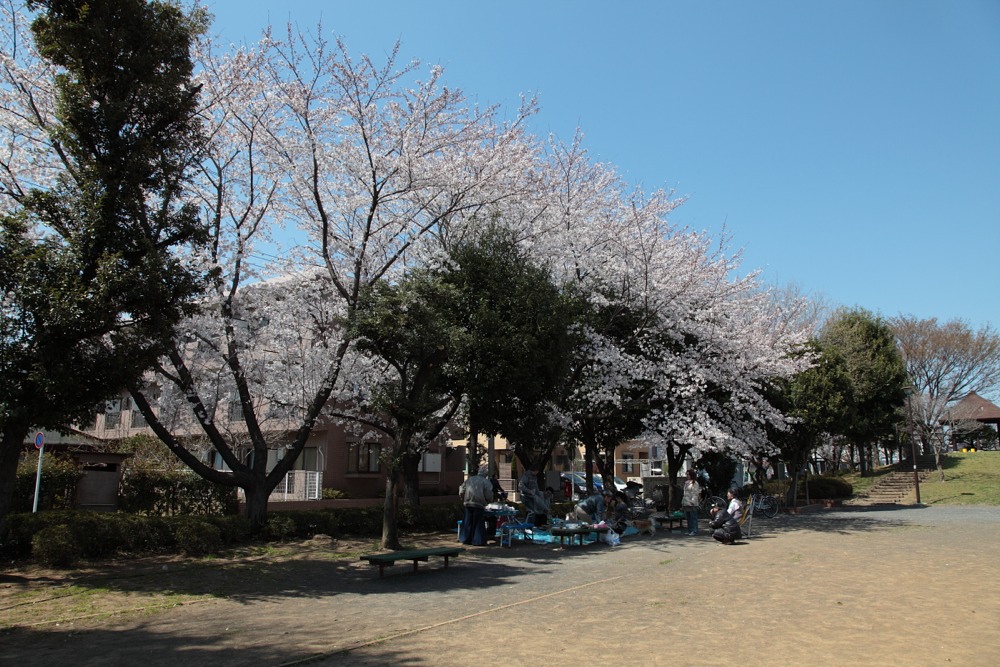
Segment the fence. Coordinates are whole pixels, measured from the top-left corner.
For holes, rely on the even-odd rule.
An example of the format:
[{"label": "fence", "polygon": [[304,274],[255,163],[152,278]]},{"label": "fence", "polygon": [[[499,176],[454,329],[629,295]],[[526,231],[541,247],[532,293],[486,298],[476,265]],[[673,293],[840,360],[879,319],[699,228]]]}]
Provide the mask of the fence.
[{"label": "fence", "polygon": [[288,472],[284,478],[275,488],[268,499],[272,502],[279,501],[317,500],[322,498],[322,471],[315,471],[296,470]]}]

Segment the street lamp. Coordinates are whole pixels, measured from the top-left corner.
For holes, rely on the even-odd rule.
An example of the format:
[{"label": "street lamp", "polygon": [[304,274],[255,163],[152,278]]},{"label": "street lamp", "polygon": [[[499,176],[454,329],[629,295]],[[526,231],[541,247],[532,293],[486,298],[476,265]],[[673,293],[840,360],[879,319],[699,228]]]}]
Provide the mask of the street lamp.
[{"label": "street lamp", "polygon": [[917,458],[917,453],[916,440],[913,427],[913,415],[912,404],[913,396],[912,392],[917,389],[912,384],[904,388],[907,394],[906,398],[907,410],[908,429],[911,443],[911,452],[913,471],[913,478],[915,490],[916,504],[921,504]]}]

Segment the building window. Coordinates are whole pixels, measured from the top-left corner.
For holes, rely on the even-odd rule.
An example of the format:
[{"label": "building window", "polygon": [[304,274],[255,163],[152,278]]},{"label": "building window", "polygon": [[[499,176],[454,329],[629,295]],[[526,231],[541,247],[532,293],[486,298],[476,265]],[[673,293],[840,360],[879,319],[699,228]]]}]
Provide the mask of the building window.
[{"label": "building window", "polygon": [[121,423],[122,400],[118,398],[106,402],[105,411],[105,429],[118,429]]},{"label": "building window", "polygon": [[630,453],[624,453],[623,456],[624,461],[623,464],[622,469],[624,473],[633,473],[633,465],[632,461],[635,457]]},{"label": "building window", "polygon": [[228,402],[227,415],[230,422],[244,421],[244,414],[241,400],[238,394],[230,395]]},{"label": "building window", "polygon": [[349,450],[348,473],[376,473],[380,471],[380,458],[381,446],[376,443],[350,443]]}]

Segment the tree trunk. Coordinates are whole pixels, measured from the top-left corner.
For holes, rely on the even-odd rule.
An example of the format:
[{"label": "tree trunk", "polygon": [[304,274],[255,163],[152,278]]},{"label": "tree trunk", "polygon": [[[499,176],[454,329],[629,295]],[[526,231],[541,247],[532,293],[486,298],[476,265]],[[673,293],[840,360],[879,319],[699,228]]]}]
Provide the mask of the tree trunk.
[{"label": "tree trunk", "polygon": [[468,475],[473,475],[477,473],[479,465],[478,440],[478,428],[470,413],[469,422],[469,436],[467,450],[467,465]]},{"label": "tree trunk", "polygon": [[387,470],[386,483],[386,491],[384,504],[382,540],[380,546],[384,549],[398,550],[402,548],[399,541],[397,513],[397,490],[399,473],[398,469]]},{"label": "tree trunk", "polygon": [[402,457],[403,497],[403,504],[408,507],[416,507],[420,505],[419,488],[419,464],[421,459],[421,455],[411,452],[407,452]]},{"label": "tree trunk", "polygon": [[7,521],[13,502],[17,476],[17,468],[24,442],[29,434],[31,423],[10,421],[4,423],[0,445],[0,536],[4,535],[7,525]]},{"label": "tree trunk", "polygon": [[787,462],[789,470],[793,471],[791,477],[790,484],[786,494],[786,504],[790,507],[796,507],[797,494],[798,490],[798,483],[803,465],[797,456]]},{"label": "tree trunk", "polygon": [[270,492],[267,488],[267,485],[258,480],[251,486],[247,487],[243,487],[245,496],[246,508],[246,516],[250,523],[251,531],[255,534],[260,532],[265,527],[267,520],[267,511]]},{"label": "tree trunk", "polygon": [[688,447],[678,447],[675,452],[674,446],[667,446],[667,453],[668,505],[668,510],[673,511],[679,509],[681,500],[677,486],[676,481],[679,475],[680,466],[690,448]]},{"label": "tree trunk", "polygon": [[593,480],[594,457],[595,457],[594,445],[588,441],[585,445],[585,456],[584,467],[586,488],[588,494],[592,494],[594,489]]}]

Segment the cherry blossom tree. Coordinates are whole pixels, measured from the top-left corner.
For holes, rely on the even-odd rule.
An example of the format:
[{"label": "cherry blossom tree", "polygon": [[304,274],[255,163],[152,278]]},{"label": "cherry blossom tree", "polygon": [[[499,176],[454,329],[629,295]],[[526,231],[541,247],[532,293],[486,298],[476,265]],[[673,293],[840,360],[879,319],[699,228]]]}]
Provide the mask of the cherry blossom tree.
[{"label": "cherry blossom tree", "polygon": [[791,354],[805,339],[809,329],[800,316],[801,299],[784,303],[770,297],[753,274],[738,278],[739,254],[727,255],[723,243],[713,242],[708,236],[672,226],[668,216],[684,200],[662,191],[647,194],[627,186],[610,166],[590,162],[579,135],[567,147],[551,141],[548,167],[542,180],[552,194],[543,211],[524,216],[538,252],[545,253],[595,306],[610,316],[584,325],[586,344],[580,350],[570,402],[564,407],[574,439],[595,442],[587,448],[604,452],[604,474],[610,474],[608,460],[617,444],[628,436],[627,421],[617,422],[618,436],[611,429],[599,448],[592,435],[630,413],[641,418],[643,440],[664,447],[673,475],[687,453],[724,449],[739,453],[752,443],[766,442],[765,425],[783,423],[783,417],[761,394],[767,378],[790,375],[810,362]]},{"label": "cherry blossom tree", "polygon": [[[452,219],[470,215],[517,193],[533,152],[521,126],[535,105],[527,101],[508,122],[499,122],[499,109],[470,107],[460,92],[442,85],[440,69],[430,68],[422,80],[418,62],[398,64],[398,48],[381,65],[366,57],[352,58],[344,44],[289,30],[282,40],[267,31],[256,47],[223,54],[210,43],[203,46],[202,82],[213,143],[199,182],[199,197],[216,237],[210,255],[202,259],[217,275],[213,296],[160,367],[157,379],[145,388],[134,387],[133,398],[158,436],[197,473],[215,482],[243,488],[252,525],[264,525],[268,495],[291,468],[316,424],[335,407],[356,398],[354,374],[363,364],[353,352],[352,323],[362,291],[401,276],[406,267],[441,252],[437,239]],[[298,234],[292,248],[281,251],[281,261],[257,266],[266,244],[279,230]],[[205,456],[217,453],[229,470],[217,470]],[[229,404],[229,419],[218,418],[219,404]],[[282,277],[260,282],[266,271]],[[269,464],[269,451],[284,452]]]},{"label": "cherry blossom tree", "polygon": [[[363,381],[386,374],[356,349],[354,322],[364,293],[397,283],[409,269],[446,265],[448,250],[473,237],[480,219],[499,220],[527,257],[550,271],[553,282],[581,298],[592,316],[577,322],[574,376],[560,395],[539,400],[531,411],[558,437],[588,441],[608,455],[618,441],[636,434],[671,449],[673,470],[691,450],[739,449],[764,438],[764,426],[784,419],[761,396],[764,378],[792,374],[804,362],[790,354],[802,335],[776,312],[753,274],[739,277],[739,258],[704,234],[674,227],[668,218],[683,200],[666,191],[645,192],[626,183],[612,166],[591,161],[580,133],[566,146],[551,137],[545,145],[525,133],[524,123],[537,109],[528,99],[503,122],[499,107],[479,108],[445,85],[441,69],[400,61],[398,44],[382,63],[352,55],[343,42],[289,30],[280,38],[268,29],[254,46],[232,50],[204,40],[196,52],[207,148],[188,194],[213,237],[205,251],[178,251],[185,264],[212,276],[211,289],[148,381],[130,385],[135,402],[155,432],[181,460],[206,479],[243,489],[252,525],[265,522],[268,495],[291,468],[319,420],[335,420],[338,406],[365,404]],[[4,93],[13,118],[45,118],[52,104],[30,75],[46,64],[26,57],[6,66],[24,86]],[[44,142],[22,128],[12,120],[0,184],[12,193],[29,181],[18,165]],[[29,177],[39,182],[50,178],[41,159]]]}]

